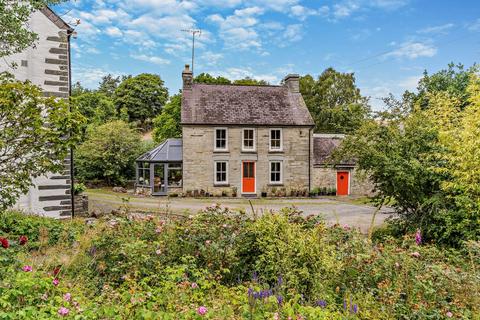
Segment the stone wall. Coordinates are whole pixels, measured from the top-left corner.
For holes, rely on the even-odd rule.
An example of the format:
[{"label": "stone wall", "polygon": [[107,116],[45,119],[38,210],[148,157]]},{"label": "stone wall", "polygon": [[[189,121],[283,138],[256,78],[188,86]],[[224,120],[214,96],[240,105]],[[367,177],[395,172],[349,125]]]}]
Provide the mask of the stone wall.
[{"label": "stone wall", "polygon": [[354,168],[340,168],[338,169],[330,167],[319,166],[315,166],[312,170],[312,188],[320,187],[321,188],[337,188],[336,182],[337,176],[337,171],[346,171],[350,172],[350,194],[362,196],[367,195],[372,195],[373,191],[373,184],[368,178],[365,174],[359,171]]},{"label": "stone wall", "polygon": [[[19,53],[0,59],[0,72],[6,71],[13,74],[17,80],[23,81],[28,80],[42,88],[45,96],[52,96],[62,98],[69,98],[69,46],[66,29],[61,28],[42,12],[38,11],[33,13],[28,23],[30,28],[38,34],[39,39],[35,45]],[[28,193],[22,195],[15,207],[16,209],[56,218],[71,216],[70,173],[70,161],[65,159],[65,168],[62,172],[49,174],[33,179],[33,184]],[[12,68],[12,64],[16,64],[17,68]]]},{"label": "stone wall", "polygon": [[[282,127],[283,152],[269,152],[269,146],[270,128],[264,127],[255,127],[256,152],[242,152],[241,148],[242,138],[242,129],[247,127],[234,126],[228,127],[228,152],[214,152],[214,134],[216,126],[183,126],[183,192],[192,192],[200,189],[218,196],[223,192],[231,196],[236,188],[237,196],[241,196],[241,161],[256,161],[256,194],[260,196],[262,191],[270,191],[274,188],[297,189],[308,189],[309,153],[309,127]],[[214,161],[228,161],[228,186],[214,186]],[[282,161],[283,167],[283,185],[269,185],[269,163],[272,160]]]}]

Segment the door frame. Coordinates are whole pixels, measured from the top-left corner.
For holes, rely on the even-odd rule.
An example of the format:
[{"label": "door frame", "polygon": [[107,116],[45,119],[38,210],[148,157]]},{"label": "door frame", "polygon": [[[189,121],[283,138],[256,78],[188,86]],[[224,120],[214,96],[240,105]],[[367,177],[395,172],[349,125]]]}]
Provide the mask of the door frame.
[{"label": "door frame", "polygon": [[336,173],[335,182],[336,180],[336,196],[340,196],[338,194],[338,174],[341,173],[347,173],[348,175],[348,179],[347,184],[348,182],[347,189],[347,196],[350,196],[351,194],[351,170],[345,169],[341,169],[343,170],[337,170]]},{"label": "door frame", "polygon": [[[154,195],[164,196],[168,194],[168,164],[166,163],[151,163],[150,166],[150,178],[151,190],[151,194]],[[155,170],[154,172],[155,166],[156,165],[163,165],[164,171],[164,183],[165,187],[163,192],[154,192],[154,188],[155,188],[154,184]]]},{"label": "door frame", "polygon": [[[257,194],[257,170],[257,162],[253,160],[242,160],[241,162],[240,175],[240,179],[241,185],[240,194],[250,195],[255,194]],[[243,164],[245,163],[253,163],[254,165],[254,192],[243,192]]]}]

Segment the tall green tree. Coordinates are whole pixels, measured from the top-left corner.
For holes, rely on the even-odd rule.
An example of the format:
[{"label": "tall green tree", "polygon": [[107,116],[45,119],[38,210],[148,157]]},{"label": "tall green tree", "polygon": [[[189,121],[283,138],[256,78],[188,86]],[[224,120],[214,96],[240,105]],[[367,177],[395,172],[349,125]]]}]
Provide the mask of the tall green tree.
[{"label": "tall green tree", "polygon": [[119,120],[115,120],[88,130],[87,139],[77,149],[76,167],[78,179],[84,181],[97,179],[105,181],[108,185],[124,184],[128,179],[132,179],[134,176],[135,159],[144,151],[142,145],[141,136],[137,131],[131,128],[129,124]]},{"label": "tall green tree", "polygon": [[114,77],[113,75],[109,74],[107,76],[103,76],[101,81],[99,85],[98,91],[108,97],[112,97],[116,89],[121,82],[120,77]]},{"label": "tall green tree", "polygon": [[71,102],[74,107],[86,118],[86,126],[91,125],[98,125],[117,118],[117,111],[111,98],[102,93],[95,91],[91,92],[87,92],[71,98]]},{"label": "tall green tree", "polygon": [[300,90],[303,96],[307,106],[315,122],[315,131],[329,133],[350,133],[362,125],[363,121],[368,118],[371,111],[368,102],[367,98],[362,96],[359,89],[355,83],[355,78],[353,73],[342,73],[338,72],[332,68],[328,68],[315,80],[311,75],[307,75],[300,78]]},{"label": "tall green tree", "polygon": [[182,136],[182,131],[180,123],[181,121],[181,102],[182,98],[181,94],[176,94],[170,98],[170,100],[163,109],[161,114],[157,116],[154,120],[154,125],[153,138],[156,143],[160,143],[169,138],[177,138]]},{"label": "tall green tree", "polygon": [[118,112],[128,114],[129,121],[138,121],[141,127],[148,126],[148,122],[160,113],[162,108],[168,99],[168,89],[164,86],[164,82],[158,75],[150,74],[140,74],[138,76],[127,78],[117,87],[114,93],[114,102]]},{"label": "tall green tree", "polygon": [[0,74],[0,211],[4,210],[14,204],[20,195],[27,192],[32,183],[32,179],[48,172],[57,172],[63,169],[63,162],[70,148],[76,145],[79,139],[83,118],[78,112],[71,112],[67,103],[63,100],[43,97],[41,89],[28,82],[15,81],[12,76]]},{"label": "tall green tree", "polygon": [[0,0],[0,53],[0,57],[6,56],[20,52],[33,45],[38,39],[38,35],[28,27],[28,22],[31,14],[35,11],[49,5],[60,3],[65,0],[27,0],[23,1],[15,0]]},{"label": "tall green tree", "polygon": [[219,77],[214,77],[211,75],[207,73],[202,73],[200,74],[194,78],[194,82],[196,83],[213,84],[231,84],[231,81],[228,79],[224,77],[218,76]]}]

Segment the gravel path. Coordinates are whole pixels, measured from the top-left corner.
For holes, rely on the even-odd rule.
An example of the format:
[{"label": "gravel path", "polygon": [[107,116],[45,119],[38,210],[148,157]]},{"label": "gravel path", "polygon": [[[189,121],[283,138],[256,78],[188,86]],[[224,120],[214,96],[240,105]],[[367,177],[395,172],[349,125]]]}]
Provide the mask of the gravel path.
[{"label": "gravel path", "polygon": [[[233,199],[227,198],[207,198],[203,199],[183,198],[149,197],[138,197],[131,194],[114,193],[103,189],[94,189],[87,192],[89,199],[89,209],[98,213],[104,213],[119,209],[123,205],[127,204],[133,210],[153,212],[164,212],[168,211],[178,213],[193,214],[206,207],[214,203],[219,203],[224,206],[234,210],[244,210],[247,212],[252,212],[251,206],[248,199],[238,198]],[[324,197],[326,198],[294,199],[250,199],[255,211],[260,214],[263,212],[272,210],[276,211],[286,207],[294,206],[303,211],[305,215],[322,215],[328,223],[332,224],[337,223],[361,229],[363,232],[367,231],[371,223],[372,217],[376,209],[375,207],[368,205],[354,203],[354,199],[346,198]],[[385,219],[391,215],[391,208],[383,208],[377,215],[375,219],[375,225],[381,225]]]}]

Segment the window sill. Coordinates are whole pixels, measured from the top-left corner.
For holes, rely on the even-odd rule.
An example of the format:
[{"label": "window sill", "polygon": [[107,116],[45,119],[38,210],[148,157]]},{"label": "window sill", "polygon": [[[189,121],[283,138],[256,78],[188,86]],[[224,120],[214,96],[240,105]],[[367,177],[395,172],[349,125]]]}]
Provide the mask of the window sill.
[{"label": "window sill", "polygon": [[214,151],[212,152],[217,153],[229,153],[229,150],[228,149],[224,150],[214,149]]},{"label": "window sill", "polygon": [[248,153],[255,154],[258,152],[255,150],[246,150],[242,149],[241,152],[244,153]]},{"label": "window sill", "polygon": [[230,184],[228,183],[214,183],[214,187],[230,187]]},{"label": "window sill", "polygon": [[279,182],[280,183],[273,183],[271,182],[266,185],[268,186],[276,187],[281,186],[279,187],[284,186],[284,184]]},{"label": "window sill", "polygon": [[284,153],[284,150],[282,149],[277,150],[275,149],[271,149],[270,148],[269,153]]}]

